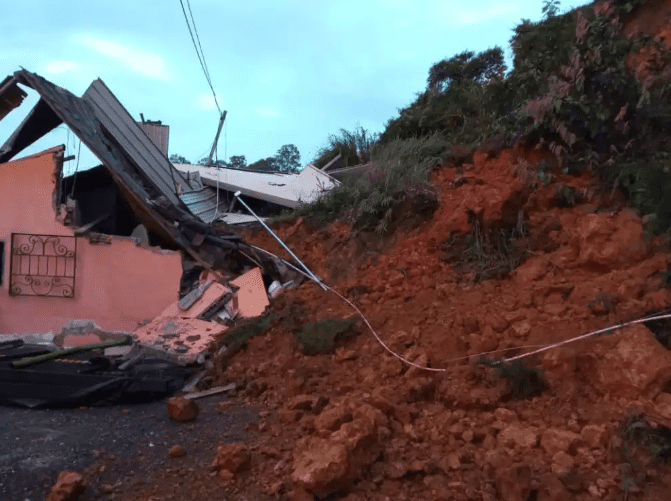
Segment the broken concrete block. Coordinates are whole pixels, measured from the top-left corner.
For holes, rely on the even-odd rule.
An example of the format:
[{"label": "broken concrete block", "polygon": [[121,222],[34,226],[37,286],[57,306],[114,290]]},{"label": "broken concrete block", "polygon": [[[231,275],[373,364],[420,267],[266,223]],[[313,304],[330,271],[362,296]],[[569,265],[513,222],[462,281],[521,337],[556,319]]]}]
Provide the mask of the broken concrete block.
[{"label": "broken concrete block", "polygon": [[269,304],[268,296],[267,296],[260,268],[254,268],[240,276],[230,283],[239,289],[236,294],[238,315],[247,318],[251,318],[261,315]]},{"label": "broken concrete block", "polygon": [[197,416],[199,412],[199,406],[194,400],[181,397],[173,397],[167,401],[168,413],[171,419],[181,422],[188,422],[194,420]]}]

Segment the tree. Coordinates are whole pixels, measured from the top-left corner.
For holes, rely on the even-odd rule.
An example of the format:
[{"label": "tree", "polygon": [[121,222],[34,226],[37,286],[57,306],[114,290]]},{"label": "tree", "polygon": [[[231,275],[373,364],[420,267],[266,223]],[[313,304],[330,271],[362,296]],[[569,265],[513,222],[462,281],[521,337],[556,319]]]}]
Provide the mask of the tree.
[{"label": "tree", "polygon": [[243,155],[239,155],[241,156],[232,156],[229,158],[229,162],[228,166],[231,168],[236,169],[245,168],[247,165],[246,161],[246,157]]},{"label": "tree", "polygon": [[300,154],[298,148],[292,144],[288,144],[282,146],[277,152],[275,156],[277,168],[277,171],[281,173],[296,173],[300,171]]},{"label": "tree", "polygon": [[265,159],[261,159],[254,163],[249,165],[247,168],[262,171],[266,171],[277,172],[278,170],[277,161],[276,157],[269,157]]},{"label": "tree", "polygon": [[171,154],[169,157],[169,161],[173,163],[182,164],[190,164],[191,162],[184,157],[184,156],[176,154]]},{"label": "tree", "polygon": [[427,81],[429,90],[439,93],[447,93],[452,85],[465,81],[469,81],[483,84],[498,76],[503,77],[506,68],[502,49],[498,46],[476,54],[471,51],[465,51],[457,55],[434,64],[430,69]]},{"label": "tree", "polygon": [[543,13],[546,19],[556,16],[559,12],[560,4],[559,0],[545,0],[543,3],[542,13]]},{"label": "tree", "polygon": [[[211,165],[209,166],[214,167],[221,168],[225,168],[229,167],[228,163],[224,160],[213,160]],[[205,166],[208,160],[208,157],[203,157],[198,161],[198,165],[202,165]]]}]

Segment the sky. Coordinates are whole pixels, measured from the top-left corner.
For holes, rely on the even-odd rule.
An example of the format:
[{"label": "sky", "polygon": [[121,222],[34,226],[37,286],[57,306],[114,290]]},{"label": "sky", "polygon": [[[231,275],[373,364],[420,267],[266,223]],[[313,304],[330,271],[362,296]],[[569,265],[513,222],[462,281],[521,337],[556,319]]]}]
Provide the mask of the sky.
[{"label": "sky", "polygon": [[[505,50],[508,65],[512,59],[509,44],[513,29],[522,19],[541,20],[542,0],[472,0],[466,3],[461,0],[271,0],[190,0],[191,10],[218,103],[228,112],[217,150],[217,159],[243,154],[249,163],[274,155],[284,143],[298,146],[302,166],[312,161],[331,133],[360,126],[372,132],[383,132],[386,123],[425,89],[430,65],[468,49],[477,52],[499,45]],[[181,154],[194,163],[209,154],[220,117],[187,28],[180,0],[65,0],[56,4],[48,0],[21,0],[0,17],[0,79],[23,67],[80,96],[94,79],[101,78],[135,119],[160,120],[170,127],[169,153]],[[67,155],[78,154],[79,141],[63,125],[18,155],[23,156],[65,143]],[[0,145],[8,137],[37,101],[36,94],[28,88],[29,97],[0,123]],[[92,167],[100,163],[82,146],[78,170]],[[562,0],[561,12],[590,2]]]}]

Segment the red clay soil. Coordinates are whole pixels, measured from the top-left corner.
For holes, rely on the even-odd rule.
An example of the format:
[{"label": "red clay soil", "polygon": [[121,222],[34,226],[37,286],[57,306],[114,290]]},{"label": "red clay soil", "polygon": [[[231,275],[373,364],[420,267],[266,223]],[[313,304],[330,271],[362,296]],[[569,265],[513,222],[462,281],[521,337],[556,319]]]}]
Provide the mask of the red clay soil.
[{"label": "red clay soil", "polygon": [[[555,184],[530,188],[533,178],[527,166],[541,160],[541,153],[514,150],[490,159],[476,153],[474,164],[459,169],[445,165],[435,171],[433,179],[441,194],[440,209],[423,226],[387,241],[353,234],[340,223],[317,230],[304,221],[278,226],[278,235],[319,275],[358,305],[382,339],[396,352],[422,366],[446,370],[436,373],[409,367],[386,352],[359,320],[356,338],[341,342],[334,355],[303,356],[294,333],[312,322],[332,318],[357,318],[353,309],[335,295],[309,282],[276,298],[270,309],[280,317],[265,334],[252,340],[217,377],[215,384],[244,383],[237,399],[261,409],[260,422],[250,430],[254,439],[230,453],[222,449],[215,463],[235,465],[235,472],[214,466],[213,476],[198,474],[231,499],[360,499],[551,500],[626,499],[666,500],[671,489],[668,466],[656,462],[624,439],[623,424],[637,412],[656,425],[671,425],[671,354],[644,325],[634,326],[535,355],[526,362],[543,370],[549,388],[530,400],[510,399],[510,386],[492,370],[463,357],[500,349],[554,343],[671,305],[671,292],[663,287],[663,275],[671,261],[671,255],[657,239],[644,239],[642,220],[608,189],[601,193],[594,178],[558,176]],[[548,248],[527,253],[528,259],[507,278],[475,281],[472,273],[457,270],[444,259],[444,243],[453,231],[471,231],[468,213],[480,215],[481,224],[488,228],[523,219],[527,249]],[[573,187],[585,200],[574,207],[557,207],[555,189],[562,185]],[[283,255],[273,238],[260,230],[246,233],[247,241]],[[124,497],[133,500],[165,499],[156,488]],[[195,490],[192,498],[181,494],[172,499],[201,499]],[[531,350],[523,347],[507,355]]]}]

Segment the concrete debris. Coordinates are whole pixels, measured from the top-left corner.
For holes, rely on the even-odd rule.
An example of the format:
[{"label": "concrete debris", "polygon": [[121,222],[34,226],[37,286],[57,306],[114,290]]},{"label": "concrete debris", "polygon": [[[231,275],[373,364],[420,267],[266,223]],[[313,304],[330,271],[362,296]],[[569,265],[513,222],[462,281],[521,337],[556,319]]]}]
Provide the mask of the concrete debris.
[{"label": "concrete debris", "polygon": [[[187,363],[197,363],[199,355],[208,350],[215,340],[228,330],[229,322],[237,317],[250,318],[262,315],[269,303],[260,268],[253,268],[230,282],[230,287],[210,280],[202,282],[181,300],[170,305],[157,317],[147,324],[139,327],[134,334],[139,342],[178,355],[179,359]],[[211,278],[207,273],[206,278]]]}]

